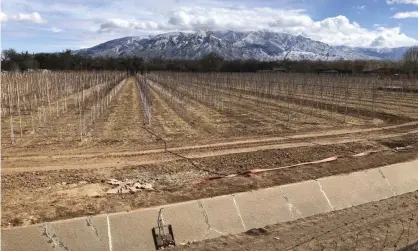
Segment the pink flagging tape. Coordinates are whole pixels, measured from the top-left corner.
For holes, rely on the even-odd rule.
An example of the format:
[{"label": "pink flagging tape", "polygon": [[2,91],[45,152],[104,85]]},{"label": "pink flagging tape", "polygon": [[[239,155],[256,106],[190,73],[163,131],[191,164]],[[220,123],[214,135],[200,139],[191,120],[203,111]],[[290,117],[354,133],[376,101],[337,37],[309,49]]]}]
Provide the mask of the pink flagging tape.
[{"label": "pink flagging tape", "polygon": [[[203,178],[193,182],[193,184],[197,184],[206,182],[219,179],[236,177],[239,176],[244,176],[249,175],[266,172],[273,171],[295,167],[300,166],[312,164],[316,164],[334,161],[345,156],[334,156],[320,160],[308,162],[305,162],[297,164],[279,167],[275,168],[263,169],[253,169],[242,172],[241,172],[234,174],[225,175],[219,176],[215,176]],[[369,150],[361,153],[350,155],[347,156],[349,157],[361,157],[387,150],[388,149],[384,149],[382,150]]]},{"label": "pink flagging tape", "polygon": [[337,160],[340,157],[336,156],[333,156],[328,158],[316,161],[308,162],[301,163],[292,165],[274,168],[264,169],[253,169],[238,173],[234,174],[231,174],[223,176],[214,176],[201,179],[195,182],[192,183],[197,184],[209,181],[214,180],[225,178],[229,178],[254,174],[272,171],[283,169],[300,166],[311,164],[313,164],[329,162]]}]

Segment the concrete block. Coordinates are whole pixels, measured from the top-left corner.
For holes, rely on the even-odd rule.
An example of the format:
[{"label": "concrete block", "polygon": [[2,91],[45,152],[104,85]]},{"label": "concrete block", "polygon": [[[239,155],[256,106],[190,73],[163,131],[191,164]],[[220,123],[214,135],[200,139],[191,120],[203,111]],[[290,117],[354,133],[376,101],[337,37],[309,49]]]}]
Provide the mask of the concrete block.
[{"label": "concrete block", "polygon": [[142,251],[155,250],[155,246],[152,234],[152,228],[157,227],[158,211],[157,207],[138,211],[112,214],[108,215],[109,219],[110,231],[112,247],[112,251],[136,251],[140,250]]},{"label": "concrete block", "polygon": [[199,241],[212,238],[220,237],[221,233],[211,230],[210,226],[207,221],[208,218],[204,210],[201,205],[198,201],[191,201],[182,203],[168,205],[162,209],[163,220],[165,224],[171,224],[172,226],[175,238],[176,244],[184,243],[194,241]]},{"label": "concrete block", "polygon": [[388,166],[380,168],[381,171],[389,183],[395,193],[398,195],[418,190],[418,160],[413,161],[405,163],[401,163]]},{"label": "concrete block", "polygon": [[318,214],[325,213],[332,211],[333,209],[322,191],[320,187],[318,182],[310,180],[311,181],[306,181],[282,186],[281,188],[284,195],[287,199],[289,203],[295,208],[292,212],[295,219],[295,212],[297,217],[307,217]]},{"label": "concrete block", "polygon": [[211,230],[219,233],[223,235],[233,234],[240,233],[245,231],[244,227],[240,218],[232,196],[228,195],[226,196],[222,196],[206,199],[200,201],[204,211],[207,217],[207,222],[210,226]]},{"label": "concrete block", "polygon": [[393,193],[389,185],[378,169],[370,169],[345,175],[333,176],[320,179],[318,181],[334,209],[337,210],[388,198],[393,196]]},{"label": "concrete block", "polygon": [[66,250],[73,251],[83,251],[87,250],[92,251],[109,251],[109,244],[107,222],[106,214],[92,217],[79,218],[62,221],[47,223],[47,228],[48,236],[50,236],[62,247]]},{"label": "concrete block", "polygon": [[288,204],[283,195],[279,187],[274,187],[250,192],[240,193],[233,196],[237,205],[246,230],[263,227],[270,225],[293,220]]},{"label": "concrete block", "polygon": [[44,225],[34,225],[32,226],[2,230],[1,237],[1,250],[4,251],[58,251],[65,250],[61,247],[57,245],[54,249],[55,243],[44,234]]}]

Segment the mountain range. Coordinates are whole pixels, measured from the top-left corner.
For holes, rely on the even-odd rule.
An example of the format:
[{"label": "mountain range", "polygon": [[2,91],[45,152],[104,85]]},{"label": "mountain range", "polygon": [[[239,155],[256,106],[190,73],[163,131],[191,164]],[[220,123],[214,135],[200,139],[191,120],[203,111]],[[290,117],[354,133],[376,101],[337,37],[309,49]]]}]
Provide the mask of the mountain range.
[{"label": "mountain range", "polygon": [[284,33],[279,33],[263,30],[265,31],[242,32],[230,31],[200,31],[193,33],[178,32],[168,33],[152,36],[125,37],[109,41],[90,48],[74,51],[75,54],[97,57],[101,56],[108,57],[136,56],[146,58],[179,59],[199,59],[212,52],[213,52],[227,60],[242,59],[255,59],[264,61],[290,59],[291,60],[353,60],[357,59],[364,60],[400,60],[409,47],[387,48],[362,48],[343,46],[333,46],[301,36],[297,36]]}]

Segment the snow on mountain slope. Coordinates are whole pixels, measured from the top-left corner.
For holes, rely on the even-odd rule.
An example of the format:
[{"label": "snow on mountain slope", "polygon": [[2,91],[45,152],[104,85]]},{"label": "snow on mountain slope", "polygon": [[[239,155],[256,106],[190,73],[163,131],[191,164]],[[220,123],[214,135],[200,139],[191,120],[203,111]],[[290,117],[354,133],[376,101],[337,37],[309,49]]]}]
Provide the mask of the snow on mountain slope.
[{"label": "snow on mountain slope", "polygon": [[123,56],[137,56],[145,58],[184,59],[199,59],[212,52],[228,60],[239,59],[278,60],[286,59],[295,60],[351,60],[358,59],[371,60],[369,59],[381,60],[385,59],[392,60],[399,60],[409,47],[402,47],[390,49],[357,48],[353,48],[345,46],[333,46],[304,37],[266,31],[243,32],[225,31],[199,31],[194,33],[175,32],[162,34],[156,36],[130,37],[126,37],[109,41],[98,45],[91,48],[74,51],[75,54],[86,55],[95,57],[100,56],[116,57]]}]

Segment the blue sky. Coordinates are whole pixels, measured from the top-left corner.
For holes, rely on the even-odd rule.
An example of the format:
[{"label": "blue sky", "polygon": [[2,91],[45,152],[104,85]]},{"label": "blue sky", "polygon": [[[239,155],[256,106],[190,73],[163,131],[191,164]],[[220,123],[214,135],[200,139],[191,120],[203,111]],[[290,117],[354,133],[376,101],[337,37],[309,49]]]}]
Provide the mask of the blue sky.
[{"label": "blue sky", "polygon": [[256,1],[242,0],[151,0],[120,0],[116,1],[82,0],[64,0],[60,1],[48,0],[1,0],[1,35],[2,49],[13,48],[19,51],[40,52],[51,52],[90,47],[109,40],[126,36],[151,35],[173,31],[226,30],[248,31],[264,29],[304,36],[333,45],[341,45],[365,47],[390,47],[418,45],[418,0],[260,0]]}]

